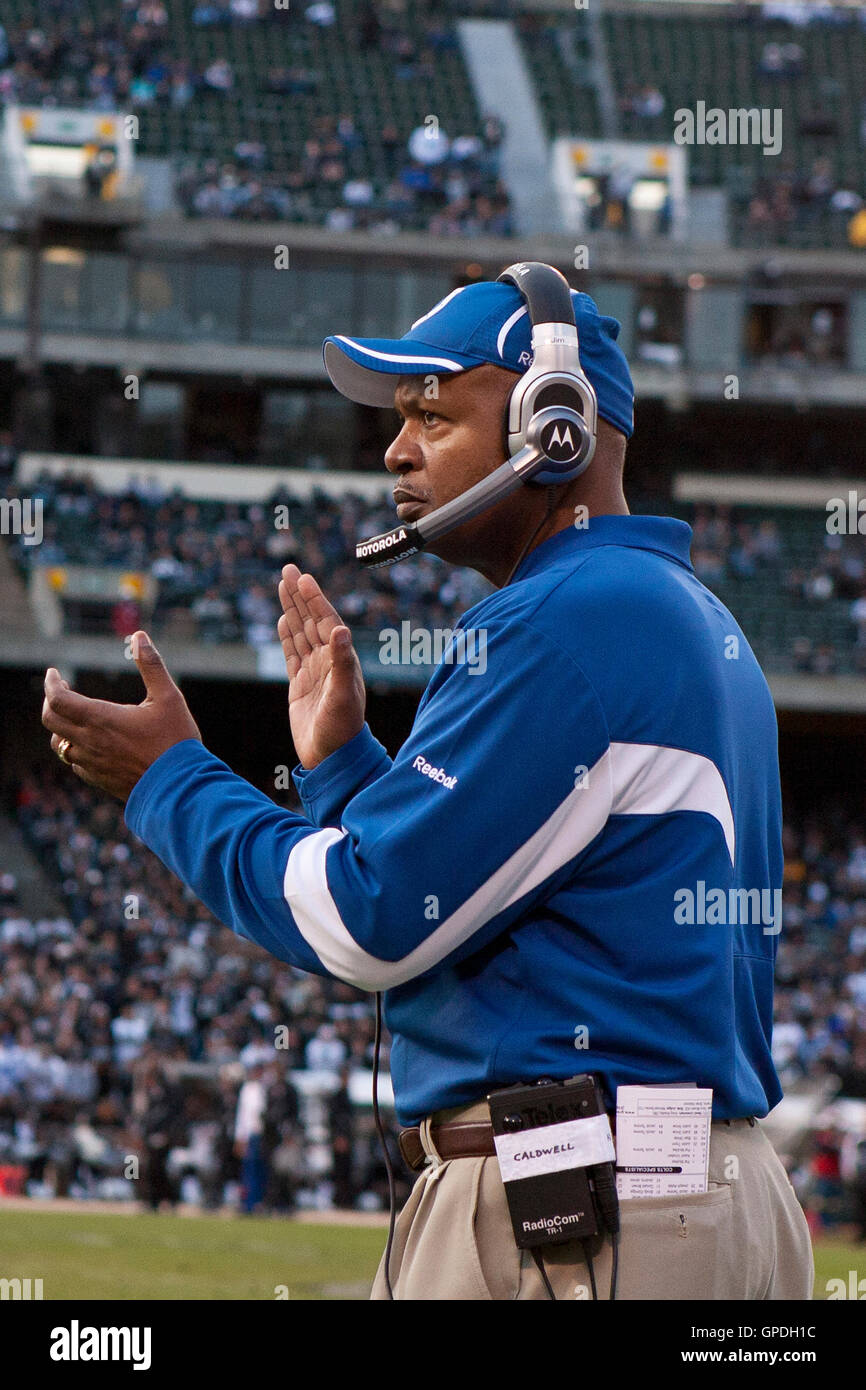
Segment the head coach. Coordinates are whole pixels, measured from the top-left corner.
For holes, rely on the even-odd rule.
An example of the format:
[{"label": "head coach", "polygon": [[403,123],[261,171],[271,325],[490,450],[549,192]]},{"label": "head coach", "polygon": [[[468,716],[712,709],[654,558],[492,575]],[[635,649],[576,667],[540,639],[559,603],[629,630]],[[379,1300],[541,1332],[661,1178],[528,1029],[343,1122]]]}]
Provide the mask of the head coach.
[{"label": "head coach", "polygon": [[364,721],[364,684],[349,632],[313,578],[287,565],[280,587],[292,733],[301,764],[294,773],[306,816],[281,809],[205,749],[183,698],[143,633],[133,641],[148,697],[137,707],[85,699],[49,670],[43,716],[55,750],[84,779],[127,800],[126,823],[226,924],[288,963],[384,994],[402,1153],[420,1172],[372,1290],[375,1298],[482,1300],[573,1298],[612,1269],[610,1237],[549,1245],[541,1262],[516,1246],[486,1098],[508,1086],[592,1075],[612,1115],[619,1085],[684,1084],[713,1089],[707,1190],[621,1201],[618,1299],[810,1299],[813,1268],[807,1226],[788,1179],[759,1123],[782,1095],[770,1054],[776,921],[677,915],[683,893],[716,890],[723,901],[773,900],[783,877],[776,720],[769,689],[736,620],[693,574],[688,525],[675,519],[630,515],[622,489],[625,447],[632,430],[633,388],[614,322],[551,268],[526,262],[447,296],[397,341],[327,338],[324,362],[335,386],[354,401],[397,408],[401,428],[387,451],[399,526],[357,546],[362,563],[390,562],[425,546],[448,561],[477,569],[496,586],[458,625],[484,638],[485,669],[443,658],[423,694],[411,734],[393,762]]}]

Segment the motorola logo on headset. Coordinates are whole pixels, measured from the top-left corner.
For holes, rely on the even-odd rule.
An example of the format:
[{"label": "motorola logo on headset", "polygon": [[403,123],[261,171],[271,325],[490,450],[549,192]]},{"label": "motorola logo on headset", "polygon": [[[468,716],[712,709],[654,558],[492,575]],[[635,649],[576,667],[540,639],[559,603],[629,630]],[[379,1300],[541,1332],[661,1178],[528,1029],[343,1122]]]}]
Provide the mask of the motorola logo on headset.
[{"label": "motorola logo on headset", "polygon": [[577,458],[581,447],[580,436],[576,439],[570,420],[560,418],[548,423],[540,431],[540,444],[547,458],[559,462],[571,462]]}]

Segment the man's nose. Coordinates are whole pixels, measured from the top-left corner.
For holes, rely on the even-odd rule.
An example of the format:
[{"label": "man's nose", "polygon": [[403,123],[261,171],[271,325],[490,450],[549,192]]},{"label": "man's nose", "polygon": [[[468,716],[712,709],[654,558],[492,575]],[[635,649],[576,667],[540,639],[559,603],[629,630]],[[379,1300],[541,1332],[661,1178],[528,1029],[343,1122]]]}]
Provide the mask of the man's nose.
[{"label": "man's nose", "polygon": [[423,461],[423,456],[419,444],[413,437],[407,422],[389,446],[384,455],[385,466],[390,472],[400,475],[420,467]]}]

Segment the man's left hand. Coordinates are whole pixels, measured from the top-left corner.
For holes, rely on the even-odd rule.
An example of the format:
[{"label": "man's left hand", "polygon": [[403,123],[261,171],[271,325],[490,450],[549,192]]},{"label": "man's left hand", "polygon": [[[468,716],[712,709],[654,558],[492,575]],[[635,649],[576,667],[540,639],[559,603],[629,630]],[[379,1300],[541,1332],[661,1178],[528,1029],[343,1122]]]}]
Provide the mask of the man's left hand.
[{"label": "man's left hand", "polygon": [[72,690],[56,669],[50,667],[46,674],[42,722],[52,732],[51,745],[56,753],[66,739],[65,760],[82,780],[125,801],[141,776],[170,746],[187,739],[201,740],[201,735],[181,693],[146,634],[139,631],[132,636],[132,653],[148,693],[140,705],[124,705],[86,697]]}]

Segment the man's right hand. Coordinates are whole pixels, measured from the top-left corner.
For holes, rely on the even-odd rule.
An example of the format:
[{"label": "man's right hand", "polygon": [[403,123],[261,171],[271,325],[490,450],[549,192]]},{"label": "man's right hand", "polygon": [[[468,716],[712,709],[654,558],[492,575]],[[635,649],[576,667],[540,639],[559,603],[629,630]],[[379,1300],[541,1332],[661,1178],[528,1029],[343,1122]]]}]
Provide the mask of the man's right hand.
[{"label": "man's right hand", "polygon": [[289,681],[289,709],[291,729],[296,751],[304,768],[311,769],[355,736],[363,728],[366,693],[359,660],[354,650],[350,632],[311,574],[301,574],[296,564],[283,567],[279,591],[283,612],[278,624],[278,633],[284,653]]}]

